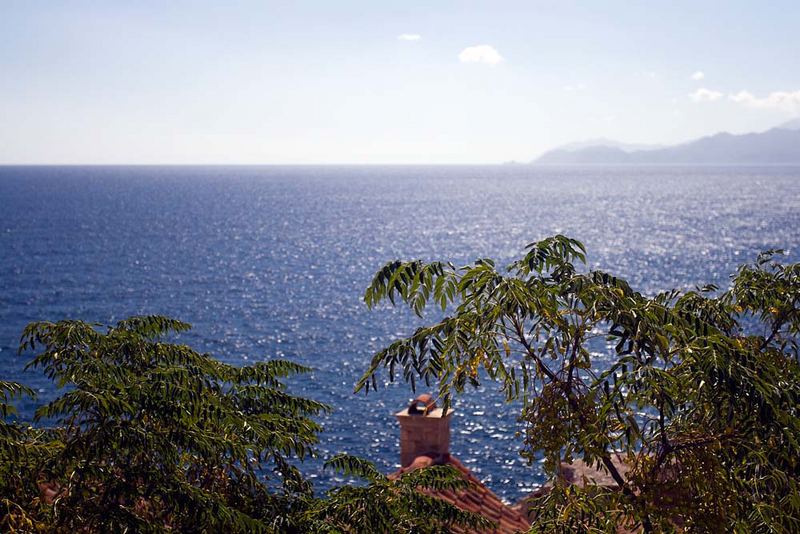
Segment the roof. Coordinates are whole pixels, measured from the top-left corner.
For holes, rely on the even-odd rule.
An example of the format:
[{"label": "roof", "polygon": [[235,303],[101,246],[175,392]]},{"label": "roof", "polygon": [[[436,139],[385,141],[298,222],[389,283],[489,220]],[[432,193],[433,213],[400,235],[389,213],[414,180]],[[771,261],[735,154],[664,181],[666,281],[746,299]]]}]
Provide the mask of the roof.
[{"label": "roof", "polygon": [[[562,482],[580,487],[593,486],[598,486],[610,489],[618,489],[619,486],[605,467],[600,463],[591,465],[579,459],[575,459],[570,462],[561,462],[557,475]],[[550,492],[554,482],[550,480],[529,496],[525,498],[517,504],[527,509],[527,503],[530,498],[540,497]],[[630,469],[622,454],[612,454],[611,459],[612,463],[620,474],[624,476]]]},{"label": "roof", "polygon": [[[496,524],[496,528],[479,532],[487,534],[513,534],[519,532],[525,532],[529,529],[530,523],[521,513],[502,502],[499,497],[490,490],[477,479],[466,466],[453,456],[449,454],[425,455],[416,457],[412,463],[394,473],[391,477],[397,477],[408,472],[433,465],[449,465],[455,468],[468,480],[474,484],[470,489],[459,491],[437,491],[426,489],[421,489],[424,493],[438,497],[466,511],[477,513],[490,520]],[[469,531],[462,528],[453,528],[451,532],[455,534],[466,534],[473,531]]]},{"label": "roof", "polygon": [[[588,464],[581,459],[575,459],[571,463],[563,462],[560,464],[559,475],[565,482],[583,487],[587,485],[601,486],[607,488],[619,488],[619,486],[605,467],[600,463],[593,465]],[[621,454],[613,454],[611,457],[611,462],[620,474],[624,476],[630,469],[630,468]]]},{"label": "roof", "polygon": [[[602,463],[589,464],[579,459],[575,459],[570,462],[560,462],[557,477],[563,482],[583,488],[591,486],[597,486],[612,490],[619,489],[619,486]],[[550,492],[554,486],[552,480],[534,492],[520,501],[515,507],[533,519],[537,511],[533,499],[542,497]],[[615,453],[611,455],[611,462],[620,474],[625,475],[630,469],[622,454]],[[620,534],[628,534],[641,532],[641,530],[632,529],[623,522],[623,524],[618,525],[616,532]]]}]

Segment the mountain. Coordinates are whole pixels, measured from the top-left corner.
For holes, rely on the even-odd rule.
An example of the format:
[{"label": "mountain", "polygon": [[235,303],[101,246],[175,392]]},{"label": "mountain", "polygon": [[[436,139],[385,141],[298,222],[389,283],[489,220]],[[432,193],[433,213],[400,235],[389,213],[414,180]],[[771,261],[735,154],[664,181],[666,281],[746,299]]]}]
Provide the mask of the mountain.
[{"label": "mountain", "polygon": [[640,150],[647,150],[663,148],[664,145],[647,144],[637,143],[627,143],[605,138],[598,138],[594,139],[571,143],[559,147],[559,149],[573,151],[590,147],[603,147],[620,149],[626,152],[630,152]]},{"label": "mountain", "polygon": [[786,122],[778,126],[778,128],[794,130],[796,130],[800,129],[800,117],[799,117],[792,120]]},{"label": "mountain", "polygon": [[736,135],[728,133],[720,133],[681,144],[664,148],[626,151],[621,148],[601,145],[589,146],[577,149],[559,148],[545,153],[532,163],[543,165],[597,164],[602,165],[633,164],[720,165],[800,164],[800,120],[795,120],[764,132]]}]

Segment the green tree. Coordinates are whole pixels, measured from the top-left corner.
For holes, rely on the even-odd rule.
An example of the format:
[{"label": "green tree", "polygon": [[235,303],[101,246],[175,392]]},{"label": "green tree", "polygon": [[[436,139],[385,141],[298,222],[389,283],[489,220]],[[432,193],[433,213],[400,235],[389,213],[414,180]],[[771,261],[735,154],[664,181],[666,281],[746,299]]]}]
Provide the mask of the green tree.
[{"label": "green tree", "polygon": [[44,510],[40,503],[40,491],[37,483],[38,475],[37,467],[53,450],[49,447],[45,432],[7,420],[16,411],[9,401],[24,396],[33,397],[34,393],[31,389],[17,383],[0,380],[0,531],[45,532],[46,524],[41,520]]},{"label": "green tree", "polygon": [[[520,416],[526,427],[522,454],[530,460],[543,454],[548,471],[555,476],[558,464],[578,458],[607,471],[618,484],[617,490],[568,488],[558,482],[548,496],[532,504],[537,514],[531,531],[615,532],[620,525],[655,533],[679,529],[696,532],[800,532],[800,371],[797,338],[800,327],[800,264],[780,264],[774,250],[739,268],[726,292],[710,286],[687,292],[670,291],[647,297],[625,281],[608,273],[583,269],[585,250],[580,242],[560,235],[529,245],[525,256],[502,272],[487,258],[459,268],[446,262],[393,261],[378,271],[364,296],[368,306],[403,300],[419,317],[431,301],[450,314],[379,351],[355,389],[368,391],[376,386],[376,374],[385,367],[393,380],[397,372],[414,388],[417,380],[437,385],[445,407],[470,384],[476,387],[484,376],[497,381],[508,400],[519,399],[523,407]],[[596,339],[612,341],[617,359],[609,366],[595,362],[591,348]],[[616,452],[623,456],[627,473],[613,461]]]},{"label": "green tree", "polygon": [[473,530],[487,530],[494,526],[492,522],[481,516],[463,511],[443,500],[420,490],[449,491],[467,490],[471,483],[460,475],[453,466],[433,466],[408,472],[395,479],[378,472],[370,462],[347,455],[339,455],[326,462],[326,466],[351,476],[357,476],[367,484],[338,487],[330,491],[327,499],[319,500],[307,515],[309,519],[306,524],[309,532],[363,534],[396,532],[420,534],[449,534],[454,525]]},{"label": "green tree", "polygon": [[[33,392],[17,384],[0,382],[0,489],[2,501],[0,524],[4,531],[93,532],[310,532],[323,525],[326,532],[368,532],[373,520],[391,521],[409,532],[443,532],[452,524],[480,525],[482,520],[441,501],[416,496],[412,501],[425,507],[400,507],[400,499],[411,499],[418,487],[465,487],[455,470],[424,471],[391,481],[361,459],[336,457],[329,466],[367,479],[363,486],[333,489],[327,498],[317,497],[295,463],[314,454],[320,426],[313,418],[330,410],[329,406],[289,394],[283,380],[308,369],[290,361],[273,360],[242,367],[224,364],[185,345],[169,342],[170,337],[190,329],[188,324],[161,316],[131,317],[110,327],[71,320],[31,323],[23,333],[20,350],[38,353],[27,367],[41,369],[64,392],[35,412],[40,428],[30,428],[6,421],[12,396]],[[46,431],[41,424],[56,424]]]},{"label": "green tree", "polygon": [[[288,460],[307,456],[313,449],[319,428],[311,417],[329,409],[323,404],[289,395],[280,379],[307,370],[292,362],[275,360],[244,367],[231,366],[179,344],[165,342],[162,337],[188,330],[189,324],[157,316],[132,318],[102,330],[81,321],[39,322],[25,328],[21,350],[40,350],[28,367],[39,368],[60,387],[69,386],[61,396],[38,410],[35,418],[59,421],[63,448],[44,465],[44,472],[62,486],[54,507],[54,526],[68,530],[110,531],[191,530],[196,528],[240,531],[279,530],[281,521],[291,516],[291,504],[311,489]],[[270,493],[260,477],[264,469],[271,471],[283,491]]]}]

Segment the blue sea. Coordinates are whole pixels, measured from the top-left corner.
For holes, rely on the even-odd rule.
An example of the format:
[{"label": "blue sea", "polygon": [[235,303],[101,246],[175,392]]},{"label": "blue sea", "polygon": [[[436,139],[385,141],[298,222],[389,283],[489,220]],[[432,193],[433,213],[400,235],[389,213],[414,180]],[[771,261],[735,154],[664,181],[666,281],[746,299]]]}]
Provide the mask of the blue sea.
[{"label": "blue sea", "polygon": [[[443,259],[461,263],[482,257],[495,257],[502,265],[521,255],[527,243],[560,232],[585,242],[589,264],[627,278],[634,287],[646,293],[712,283],[725,287],[735,267],[769,248],[787,248],[789,261],[800,261],[800,168],[665,167],[587,168],[540,168],[513,164],[507,166],[129,167],[0,167],[0,377],[32,385],[40,393],[37,401],[20,403],[21,418],[30,419],[37,404],[54,398],[54,386],[38,373],[22,371],[30,355],[17,355],[20,332],[29,321],[70,318],[109,323],[133,314],[164,314],[190,322],[195,328],[181,340],[232,364],[246,364],[270,358],[288,358],[314,367],[314,373],[292,382],[292,392],[332,404],[336,411],[324,420],[320,456],[348,452],[370,458],[387,474],[397,468],[399,431],[393,415],[413,397],[406,383],[395,384],[366,395],[353,395],[353,387],[374,352],[421,324],[408,310],[383,307],[369,312],[362,301],[363,292],[376,270],[392,259]],[[451,450],[501,497],[513,502],[544,481],[541,464],[526,465],[518,456],[518,406],[505,404],[491,383],[463,397],[456,403]],[[321,491],[335,481],[313,461],[304,467]]]}]

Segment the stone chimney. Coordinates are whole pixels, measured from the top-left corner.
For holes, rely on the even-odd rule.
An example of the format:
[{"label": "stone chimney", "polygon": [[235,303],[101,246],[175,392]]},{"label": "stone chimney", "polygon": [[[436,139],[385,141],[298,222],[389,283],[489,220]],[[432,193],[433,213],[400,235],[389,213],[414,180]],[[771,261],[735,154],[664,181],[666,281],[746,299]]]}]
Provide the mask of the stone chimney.
[{"label": "stone chimney", "polygon": [[428,394],[422,394],[412,401],[408,407],[395,414],[399,422],[401,432],[400,439],[401,467],[405,467],[412,463],[417,456],[428,455],[436,456],[449,453],[450,435],[450,421],[453,411],[449,409],[445,416],[442,409],[436,407],[435,400]]}]

